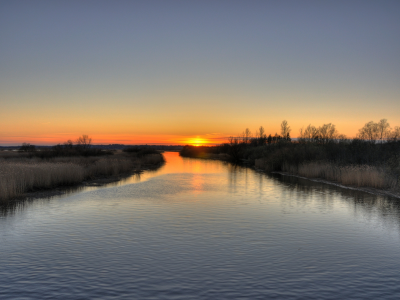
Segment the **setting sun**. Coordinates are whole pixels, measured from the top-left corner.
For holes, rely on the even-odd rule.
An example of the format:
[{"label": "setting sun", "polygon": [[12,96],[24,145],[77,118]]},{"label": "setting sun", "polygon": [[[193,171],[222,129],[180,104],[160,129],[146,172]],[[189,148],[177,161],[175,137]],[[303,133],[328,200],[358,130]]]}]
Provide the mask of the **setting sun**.
[{"label": "setting sun", "polygon": [[198,137],[194,138],[192,138],[188,139],[186,143],[193,146],[203,146],[209,143],[210,142],[206,140],[206,139]]}]

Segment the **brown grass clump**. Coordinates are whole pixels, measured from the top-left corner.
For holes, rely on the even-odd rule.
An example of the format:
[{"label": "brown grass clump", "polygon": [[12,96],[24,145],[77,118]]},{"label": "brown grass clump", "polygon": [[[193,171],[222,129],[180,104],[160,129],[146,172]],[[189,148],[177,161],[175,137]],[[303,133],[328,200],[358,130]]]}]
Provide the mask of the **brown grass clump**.
[{"label": "brown grass clump", "polygon": [[142,165],[156,165],[164,161],[162,154],[149,154],[139,158],[135,156],[130,156],[120,153],[111,157],[57,157],[46,160],[38,158],[27,158],[23,155],[19,156],[12,154],[5,159],[0,157],[0,202],[6,201],[24,193],[35,190],[53,188],[57,186],[77,184],[85,180],[103,176],[113,176],[134,171],[139,171]]}]

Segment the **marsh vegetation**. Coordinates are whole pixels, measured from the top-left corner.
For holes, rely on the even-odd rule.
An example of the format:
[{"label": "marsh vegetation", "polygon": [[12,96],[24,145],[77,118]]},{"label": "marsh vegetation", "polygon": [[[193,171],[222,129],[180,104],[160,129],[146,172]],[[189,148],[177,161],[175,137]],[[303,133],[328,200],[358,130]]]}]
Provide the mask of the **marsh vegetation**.
[{"label": "marsh vegetation", "polygon": [[31,146],[23,148],[18,152],[10,151],[0,151],[0,202],[4,202],[27,192],[53,188],[60,186],[66,186],[78,184],[86,180],[90,180],[103,177],[116,176],[123,174],[142,171],[142,169],[157,165],[164,161],[163,157],[159,152],[152,150],[141,149],[137,152],[109,151],[104,151],[90,148],[90,143],[83,145],[78,143],[74,145],[73,143],[69,141],[63,145],[58,145],[49,150],[37,151]]}]

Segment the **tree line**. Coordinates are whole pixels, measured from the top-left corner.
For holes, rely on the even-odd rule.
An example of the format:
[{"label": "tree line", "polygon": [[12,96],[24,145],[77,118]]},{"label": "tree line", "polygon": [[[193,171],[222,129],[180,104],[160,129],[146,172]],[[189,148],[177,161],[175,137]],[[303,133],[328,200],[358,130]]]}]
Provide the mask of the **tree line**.
[{"label": "tree line", "polygon": [[371,121],[365,124],[363,128],[359,129],[358,138],[364,140],[368,140],[372,142],[380,141],[382,143],[389,140],[396,141],[400,139],[400,127],[396,126],[392,129],[390,125],[386,119],[382,119],[377,123]]},{"label": "tree line", "polygon": [[110,151],[102,151],[101,149],[97,149],[91,148],[92,142],[92,138],[87,135],[83,134],[76,139],[75,142],[71,140],[67,140],[66,142],[58,144],[54,146],[49,149],[38,151],[35,145],[32,145],[28,143],[23,143],[19,150],[20,151],[29,153],[29,156],[33,156],[43,158],[49,158],[63,156],[92,156],[109,155],[113,153]]},{"label": "tree line", "polygon": [[[235,137],[231,136],[228,138],[229,144],[242,144],[254,146],[259,146],[281,142],[291,142],[292,140],[290,134],[292,130],[285,119],[281,124],[281,130],[280,134],[276,133],[272,136],[272,134],[266,135],[264,127],[260,126],[256,131],[254,137],[248,127],[242,133]],[[400,139],[400,127],[396,126],[392,129],[386,118],[376,123],[372,121],[365,124],[358,132],[355,138],[375,143],[380,142],[396,141]],[[299,130],[299,135],[296,142],[311,142],[323,144],[331,142],[336,142],[350,140],[347,136],[338,132],[335,125],[330,123],[317,127],[310,124],[306,127]]]},{"label": "tree line", "polygon": [[[66,141],[62,144],[58,144],[52,148],[54,149],[52,150],[71,149],[89,149],[91,146],[92,138],[91,138],[87,135],[82,135],[76,139],[75,146],[73,141],[71,140]],[[31,145],[30,143],[23,143],[19,149],[19,151],[28,152],[32,152],[37,150],[35,145]]]},{"label": "tree line", "polygon": [[242,144],[254,146],[259,146],[285,141],[291,142],[290,131],[291,133],[291,129],[286,120],[285,119],[281,124],[281,136],[276,133],[273,137],[270,133],[267,137],[265,130],[263,126],[260,126],[256,132],[254,137],[248,127],[242,133],[235,137],[231,135],[228,139],[230,144]]},{"label": "tree line", "polygon": [[[368,122],[359,130],[357,136],[351,139],[339,133],[334,124],[328,123],[318,127],[311,125],[301,129],[299,137],[295,140],[290,137],[291,129],[286,120],[281,123],[281,130],[280,134],[266,136],[264,128],[260,127],[253,136],[247,127],[238,137],[230,137],[227,143],[212,147],[203,146],[203,147],[186,146],[180,151],[181,156],[200,157],[226,158],[234,162],[240,162],[245,161],[250,164],[254,164],[261,159],[265,168],[271,171],[282,171],[287,166],[291,166],[295,169],[303,164],[313,162],[328,162],[337,166],[369,165],[385,169],[388,174],[400,182],[400,130],[398,126],[392,129],[386,119],[382,119],[378,123]],[[208,152],[208,156],[203,154]]]}]

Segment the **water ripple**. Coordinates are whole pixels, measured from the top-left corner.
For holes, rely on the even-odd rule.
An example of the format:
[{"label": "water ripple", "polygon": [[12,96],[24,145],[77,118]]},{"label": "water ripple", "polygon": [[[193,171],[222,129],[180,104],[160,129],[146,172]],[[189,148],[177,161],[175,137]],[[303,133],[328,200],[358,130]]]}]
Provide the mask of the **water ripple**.
[{"label": "water ripple", "polygon": [[0,299],[275,299],[398,299],[400,295],[400,276],[399,203],[390,198],[346,190],[293,178],[270,177],[249,169],[235,168],[221,162],[181,159],[174,153],[167,153],[167,164],[163,170],[151,174],[142,181],[128,182],[119,186],[93,189],[64,197],[36,201],[0,218]]}]

